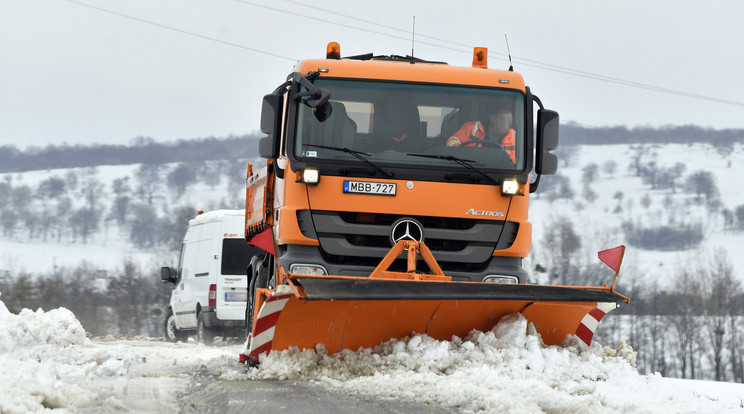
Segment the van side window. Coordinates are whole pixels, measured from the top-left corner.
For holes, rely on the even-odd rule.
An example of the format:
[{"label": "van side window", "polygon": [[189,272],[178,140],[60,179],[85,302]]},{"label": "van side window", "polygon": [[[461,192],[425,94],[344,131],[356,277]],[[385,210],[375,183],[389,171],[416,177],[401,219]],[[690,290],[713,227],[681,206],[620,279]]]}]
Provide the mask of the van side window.
[{"label": "van side window", "polygon": [[177,279],[180,281],[183,275],[182,274],[182,270],[183,266],[184,256],[186,246],[185,242],[181,247],[181,251],[179,257],[179,261],[177,269]]},{"label": "van side window", "polygon": [[241,238],[223,238],[221,273],[224,275],[246,275],[246,270],[252,257],[256,255],[262,255],[263,251],[247,244],[245,240]]}]

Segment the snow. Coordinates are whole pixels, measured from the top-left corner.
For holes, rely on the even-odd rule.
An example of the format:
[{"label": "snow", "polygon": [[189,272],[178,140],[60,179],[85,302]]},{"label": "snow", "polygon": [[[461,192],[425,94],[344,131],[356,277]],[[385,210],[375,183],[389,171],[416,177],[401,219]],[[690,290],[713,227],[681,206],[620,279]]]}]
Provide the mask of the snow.
[{"label": "snow", "polygon": [[[686,176],[699,171],[708,171],[713,175],[720,194],[721,208],[733,210],[744,203],[744,186],[730,184],[732,179],[744,175],[744,146],[737,144],[731,152],[724,154],[709,144],[684,144],[644,145],[643,165],[654,160],[658,168],[670,168],[679,162],[687,166],[679,180],[676,192],[669,190],[654,190],[627,170],[640,145],[582,145],[569,148],[577,153],[568,165],[559,160],[558,174],[568,177],[575,194],[572,200],[560,199],[551,201],[543,194],[548,190],[544,181],[530,201],[529,219],[533,224],[533,253],[527,263],[540,262],[541,244],[544,233],[556,217],[571,220],[575,230],[582,240],[584,256],[596,262],[596,252],[623,244],[628,245],[619,281],[620,291],[632,276],[631,270],[636,269],[639,278],[657,282],[665,289],[673,284],[675,271],[691,260],[698,260],[704,253],[719,249],[726,251],[737,276],[744,282],[744,255],[738,254],[744,247],[744,238],[741,233],[725,230],[721,212],[711,212],[704,202],[699,202],[682,187]],[[704,229],[704,239],[699,249],[667,252],[646,250],[628,244],[622,229],[623,221],[657,224],[701,223]],[[589,186],[598,195],[593,203],[582,198],[582,169],[593,162],[600,168],[597,177]],[[617,162],[617,171],[610,176],[601,168],[609,161]],[[647,209],[642,206],[641,198],[649,196],[651,203]],[[618,191],[623,193],[623,201],[618,201],[614,196]],[[607,284],[611,283],[613,273],[609,271]],[[623,212],[614,212],[619,204]],[[546,282],[537,276],[534,281]]]},{"label": "snow", "polygon": [[219,210],[214,210],[206,212],[200,214],[190,221],[190,225],[202,224],[203,223],[222,220],[225,217],[245,217],[245,210],[231,210],[221,209]]},{"label": "snow", "polygon": [[[744,384],[664,378],[658,375],[641,375],[635,370],[633,349],[621,342],[613,348],[594,343],[590,348],[570,340],[563,347],[545,346],[522,318],[514,315],[490,331],[442,342],[420,335],[400,340],[392,340],[375,348],[329,355],[323,349],[278,351],[265,357],[260,368],[247,370],[236,362],[241,346],[206,347],[192,342],[173,344],[149,338],[89,338],[74,314],[64,308],[10,313],[0,299],[0,413],[36,413],[59,407],[61,412],[87,411],[180,412],[176,394],[186,391],[197,370],[206,370],[225,379],[237,381],[278,380],[308,381],[331,389],[379,398],[411,400],[442,406],[453,412],[506,412],[709,413],[744,412]],[[530,219],[533,223],[535,252],[540,255],[542,234],[550,218],[558,214],[572,219],[590,258],[596,261],[596,251],[627,243],[620,228],[624,219],[665,220],[677,210],[683,220],[700,220],[706,228],[705,248],[726,248],[739,278],[744,278],[744,255],[736,254],[744,248],[742,233],[724,232],[721,221],[681,192],[655,191],[625,171],[633,152],[627,145],[610,146],[582,146],[574,164],[559,167],[559,173],[571,177],[576,199],[551,202],[537,193],[530,206]],[[105,228],[87,244],[0,239],[0,271],[14,276],[22,271],[49,272],[57,266],[77,266],[85,257],[95,269],[113,270],[129,255],[137,262],[156,262],[163,253],[133,250],[122,231]],[[724,207],[731,209],[744,203],[744,187],[725,184],[744,173],[744,151],[740,144],[724,158],[710,145],[667,145],[655,148],[657,165],[668,168],[681,161],[688,165],[684,175],[701,170],[711,171],[716,177]],[[646,251],[628,246],[618,289],[622,292],[634,268],[642,278],[669,284],[677,266],[698,252],[668,252]],[[601,172],[591,186],[599,197],[592,203],[581,200],[581,169],[591,162],[601,166],[611,159],[619,164],[614,177]],[[199,208],[208,200],[224,199],[226,190],[197,185],[187,194]],[[66,169],[15,174],[15,181],[33,186],[52,175],[64,176]],[[137,166],[99,167],[99,177],[108,186],[113,179],[133,174]],[[618,202],[613,196],[618,190],[625,193],[622,214],[612,213]],[[653,202],[646,211],[638,201],[647,193]],[[138,399],[132,390],[153,394],[156,398]]]},{"label": "snow", "polygon": [[[173,344],[146,338],[115,340],[108,338],[87,339],[81,324],[70,311],[62,308],[44,312],[25,309],[13,315],[0,300],[0,412],[9,414],[45,412],[48,408],[59,408],[58,412],[180,412],[176,395],[187,390],[188,381],[200,370],[206,370],[222,379],[231,381],[286,380],[306,381],[334,390],[354,393],[372,398],[412,401],[440,406],[453,412],[470,413],[521,413],[544,412],[576,413],[741,412],[744,399],[744,384],[681,380],[638,374],[634,367],[635,353],[623,341],[615,348],[594,344],[588,347],[575,338],[568,338],[564,346],[545,346],[535,332],[519,314],[503,318],[489,333],[474,332],[465,338],[442,342],[423,335],[386,342],[373,349],[363,349],[330,355],[322,349],[300,351],[293,349],[266,355],[260,368],[247,368],[236,362],[240,346],[207,347],[193,343]],[[139,398],[133,390],[151,394],[149,399]]]}]

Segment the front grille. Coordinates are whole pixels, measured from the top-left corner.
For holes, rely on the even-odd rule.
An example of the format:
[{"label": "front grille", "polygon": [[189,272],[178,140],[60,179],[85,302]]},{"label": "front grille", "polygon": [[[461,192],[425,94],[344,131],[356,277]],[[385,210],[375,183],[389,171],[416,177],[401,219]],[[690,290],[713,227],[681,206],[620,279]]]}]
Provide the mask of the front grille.
[{"label": "front grille", "polygon": [[[472,228],[479,220],[444,217],[420,216],[408,216],[416,219],[426,228],[449,229],[457,229],[464,230]],[[373,224],[385,226],[392,226],[394,222],[403,217],[399,215],[367,213],[347,212],[337,212],[338,216],[345,222],[355,224],[359,223],[366,224]]]},{"label": "front grille", "polygon": [[376,265],[392,246],[391,233],[393,223],[403,217],[413,218],[423,226],[424,241],[436,258],[443,269],[469,269],[479,267],[489,259],[495,249],[504,249],[510,247],[515,239],[518,227],[517,223],[503,221],[426,216],[403,216],[388,214],[322,211],[311,211],[312,221],[321,249],[328,260],[341,264]]}]

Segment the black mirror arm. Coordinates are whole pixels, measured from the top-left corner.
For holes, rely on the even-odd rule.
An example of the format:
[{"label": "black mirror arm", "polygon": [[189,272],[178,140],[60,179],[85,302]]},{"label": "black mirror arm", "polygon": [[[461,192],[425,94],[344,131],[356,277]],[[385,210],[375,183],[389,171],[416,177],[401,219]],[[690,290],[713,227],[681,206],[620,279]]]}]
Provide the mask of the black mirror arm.
[{"label": "black mirror arm", "polygon": [[295,95],[295,99],[299,99],[306,96],[309,97],[306,102],[311,108],[317,108],[327,103],[331,96],[330,92],[326,89],[317,87],[306,77],[296,73],[294,77],[293,81],[298,83],[308,89],[306,92],[299,92]]},{"label": "black mirror arm", "polygon": [[530,183],[530,188],[529,192],[531,193],[535,193],[539,185],[541,174],[537,174],[536,177],[535,181]]}]

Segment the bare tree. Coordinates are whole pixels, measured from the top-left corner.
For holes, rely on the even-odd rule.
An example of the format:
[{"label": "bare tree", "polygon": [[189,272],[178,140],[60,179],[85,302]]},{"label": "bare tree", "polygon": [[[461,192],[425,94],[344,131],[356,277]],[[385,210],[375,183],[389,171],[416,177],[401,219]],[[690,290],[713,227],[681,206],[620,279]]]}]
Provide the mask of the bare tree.
[{"label": "bare tree", "polygon": [[582,179],[583,183],[587,185],[592,183],[597,177],[599,170],[599,166],[595,163],[590,163],[582,168]]},{"label": "bare tree", "polygon": [[3,235],[6,237],[11,237],[15,236],[16,224],[18,220],[18,216],[15,210],[11,208],[7,208],[0,211],[0,225],[3,231]]},{"label": "bare tree", "polygon": [[695,358],[700,340],[700,328],[698,315],[702,312],[702,297],[700,293],[700,282],[696,276],[698,269],[691,263],[677,271],[674,280],[674,284],[671,294],[666,298],[671,312],[667,317],[675,334],[672,348],[680,366],[680,373],[682,377],[695,379],[699,376],[696,371]]},{"label": "bare tree", "polygon": [[95,167],[85,168],[80,184],[80,195],[83,197],[87,204],[88,209],[96,212],[99,199],[105,194],[105,187],[98,177],[98,173]]},{"label": "bare tree", "polygon": [[738,307],[737,300],[741,297],[742,291],[741,281],[734,276],[734,272],[726,251],[722,249],[718,249],[709,257],[707,269],[701,273],[702,279],[702,291],[706,299],[704,311],[705,329],[708,341],[708,345],[706,353],[714,367],[715,381],[726,381],[726,369],[725,352],[727,352],[725,340],[727,329],[731,325],[729,321],[737,316],[732,311]]},{"label": "bare tree", "polygon": [[130,241],[136,246],[144,249],[154,247],[159,239],[157,232],[158,228],[158,218],[157,213],[152,206],[145,204],[139,204],[132,207],[133,213],[132,218],[129,223],[130,227]]},{"label": "bare tree", "polygon": [[698,171],[688,176],[685,182],[685,188],[689,191],[695,193],[698,201],[703,195],[708,202],[720,194],[716,185],[715,178],[711,172],[707,171]]},{"label": "bare tree", "polygon": [[613,160],[607,160],[602,166],[602,171],[611,177],[613,177],[617,170],[618,166],[617,162]]},{"label": "bare tree", "polygon": [[111,207],[110,217],[116,220],[116,221],[119,226],[123,226],[126,222],[126,218],[130,205],[130,199],[131,187],[129,184],[129,177],[124,177],[113,180],[112,189],[114,193],[115,197]]},{"label": "bare tree", "polygon": [[65,184],[65,180],[57,176],[53,176],[41,182],[38,187],[36,195],[42,202],[45,206],[48,199],[55,199],[63,195],[66,191]]},{"label": "bare tree", "polygon": [[571,273],[576,273],[573,267],[573,254],[581,247],[581,241],[574,229],[573,224],[568,217],[562,216],[553,216],[546,225],[547,231],[544,235],[542,242],[543,247],[543,251],[548,252],[548,272],[550,276],[550,281],[554,283],[557,281],[562,284],[566,284]]},{"label": "bare tree", "polygon": [[182,162],[167,175],[167,182],[169,187],[175,191],[178,197],[182,196],[189,185],[193,184],[196,178],[196,173],[193,167],[188,162]]},{"label": "bare tree", "polygon": [[85,207],[75,211],[71,216],[69,220],[73,233],[73,238],[81,237],[84,244],[87,243],[88,236],[97,230],[98,230],[100,222],[100,214],[95,210]]},{"label": "bare tree", "polygon": [[138,182],[138,187],[137,191],[142,198],[147,201],[148,205],[152,206],[154,195],[161,188],[160,171],[162,167],[160,164],[147,163],[140,166],[135,174]]},{"label": "bare tree", "polygon": [[33,193],[30,187],[25,185],[14,187],[11,194],[11,202],[13,207],[19,211],[26,210],[30,204],[32,199]]}]

